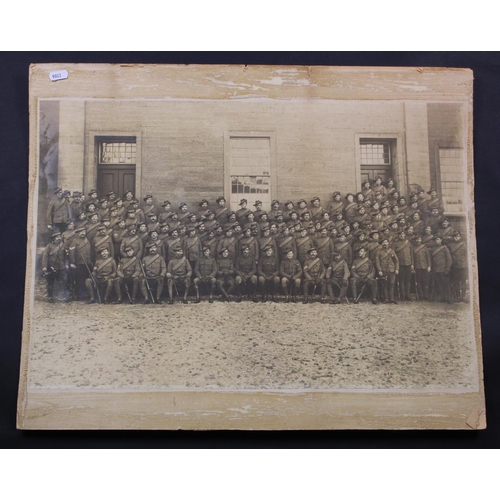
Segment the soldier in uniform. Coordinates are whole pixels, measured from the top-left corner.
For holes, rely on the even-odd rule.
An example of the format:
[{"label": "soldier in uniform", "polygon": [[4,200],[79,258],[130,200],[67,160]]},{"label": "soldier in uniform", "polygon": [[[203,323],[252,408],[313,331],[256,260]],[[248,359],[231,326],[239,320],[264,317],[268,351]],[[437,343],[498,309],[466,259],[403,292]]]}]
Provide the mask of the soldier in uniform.
[{"label": "soldier in uniform", "polygon": [[121,258],[118,264],[117,269],[116,289],[118,298],[118,303],[121,303],[122,299],[121,286],[123,284],[126,290],[131,304],[135,304],[138,291],[140,286],[141,276],[142,275],[141,266],[138,258],[134,254],[134,247],[129,246],[125,249],[126,257]]},{"label": "soldier in uniform", "polygon": [[98,201],[98,194],[96,189],[91,189],[91,190],[88,194],[89,202],[94,202],[96,205]]},{"label": "soldier in uniform", "polygon": [[343,232],[339,234],[337,243],[335,243],[335,251],[341,254],[341,256],[347,263],[350,267],[352,265],[353,257],[352,248],[348,241],[346,241],[346,234]]},{"label": "soldier in uniform", "polygon": [[159,231],[159,226],[158,217],[156,213],[154,212],[150,212],[147,217],[148,217],[147,230],[149,233],[154,230]]},{"label": "soldier in uniform", "polygon": [[171,209],[171,204],[169,200],[166,200],[160,205],[163,210],[159,215],[158,217],[158,221],[161,225],[162,224],[168,221],[172,213],[173,213]]},{"label": "soldier in uniform", "polygon": [[273,249],[273,255],[278,256],[278,251],[277,244],[274,238],[271,235],[270,226],[262,231],[262,236],[258,237],[258,244],[259,252],[256,260],[258,260],[262,254],[264,248],[270,245]]},{"label": "soldier in uniform", "polygon": [[62,237],[61,238],[66,251],[68,251],[68,248],[72,245],[72,241],[76,236],[75,228],[75,224],[73,220],[69,220],[67,224],[67,230],[62,233]]},{"label": "soldier in uniform", "polygon": [[371,205],[375,200],[375,195],[373,189],[372,191],[371,183],[369,179],[367,179],[363,182],[362,186],[362,190],[361,193],[363,194],[364,200],[368,200]]},{"label": "soldier in uniform", "polygon": [[283,219],[286,223],[287,222],[290,220],[291,220],[290,214],[291,212],[295,212],[294,207],[294,203],[290,200],[285,203],[285,209],[283,212]]},{"label": "soldier in uniform", "polygon": [[126,215],[126,209],[121,198],[118,198],[114,200],[113,205],[117,210],[117,214],[115,215],[119,218],[124,218]]},{"label": "soldier in uniform", "polygon": [[280,205],[279,201],[275,199],[271,203],[271,210],[268,215],[269,222],[270,221],[275,221],[278,214],[279,213],[283,214],[282,213],[279,209],[279,205]]},{"label": "soldier in uniform", "polygon": [[386,188],[388,196],[391,196],[396,190],[395,181],[391,178],[390,177],[387,181]]},{"label": "soldier in uniform", "polygon": [[143,243],[144,248],[148,240],[149,235],[148,233],[147,224],[144,222],[140,222],[138,225],[137,234],[142,241]]},{"label": "soldier in uniform", "polygon": [[414,256],[414,261],[415,275],[417,284],[418,300],[429,300],[429,288],[431,268],[431,255],[429,249],[422,241],[422,236],[417,234],[415,238],[415,245],[413,250]]},{"label": "soldier in uniform", "polygon": [[130,208],[134,209],[135,211],[136,216],[138,220],[138,223],[145,223],[146,221],[146,217],[142,208],[139,207],[139,202],[136,200],[132,200],[130,204]]},{"label": "soldier in uniform", "polygon": [[85,209],[84,204],[84,203],[81,198],[82,197],[82,193],[78,191],[74,191],[71,197],[72,199],[70,203],[70,211],[72,220],[75,221],[77,220],[77,214]]},{"label": "soldier in uniform", "polygon": [[447,245],[451,242],[453,241],[453,236],[455,231],[453,229],[450,225],[448,218],[447,219],[446,217],[441,220],[440,224],[440,228],[438,229],[437,234],[441,237],[443,244]]},{"label": "soldier in uniform", "polygon": [[393,248],[399,260],[399,272],[398,276],[400,296],[401,300],[411,301],[410,292],[411,280],[411,276],[414,271],[414,256],[413,247],[407,239],[405,231],[400,231],[397,238],[394,242]]},{"label": "soldier in uniform", "polygon": [[151,230],[153,231],[149,231],[148,236],[146,243],[154,242],[157,246],[157,252],[165,261],[166,263],[167,259],[167,254],[166,249],[164,243],[162,239],[160,239],[158,230]]},{"label": "soldier in uniform", "polygon": [[311,216],[314,221],[318,221],[322,219],[322,215],[325,211],[321,205],[320,198],[318,197],[314,197],[311,201],[311,206],[310,210]]},{"label": "soldier in uniform", "polygon": [[399,260],[396,253],[389,245],[390,243],[388,238],[382,238],[381,246],[375,257],[375,268],[378,274],[381,285],[381,294],[384,301],[395,304],[397,303],[394,296],[394,289],[396,281],[396,277],[399,273]]},{"label": "soldier in uniform", "polygon": [[216,200],[217,205],[219,205],[215,209],[215,218],[219,224],[223,225],[227,223],[228,221],[229,208],[226,205],[226,200],[223,196],[219,196]]},{"label": "soldier in uniform", "polygon": [[259,220],[260,216],[263,211],[262,206],[262,202],[259,200],[257,200],[254,204],[255,210],[253,211],[255,219],[258,220]]},{"label": "soldier in uniform", "polygon": [[296,211],[300,220],[301,216],[302,218],[303,213],[308,212],[309,212],[308,208],[307,207],[307,202],[303,199],[301,199],[297,204],[298,207]]},{"label": "soldier in uniform", "polygon": [[354,303],[358,303],[359,299],[357,293],[360,285],[363,287],[367,285],[371,290],[372,303],[377,304],[377,282],[375,278],[375,268],[373,263],[366,255],[366,249],[362,246],[358,251],[358,253],[351,267],[351,287],[353,295]]},{"label": "soldier in uniform", "polygon": [[[289,303],[291,297],[292,302],[297,302],[297,293],[300,289],[300,285],[302,276],[302,268],[299,262],[295,257],[293,250],[289,249],[282,260],[280,266],[280,275],[282,288],[285,298],[285,302]],[[290,285],[290,291],[288,290]]]},{"label": "soldier in uniform", "polygon": [[92,267],[92,248],[90,243],[86,236],[86,231],[84,227],[78,228],[80,229],[75,230],[76,236],[72,244],[69,248],[69,263],[73,276],[73,299],[77,300],[81,298],[82,294],[85,289],[85,281],[89,276],[90,271]]},{"label": "soldier in uniform", "polygon": [[332,240],[328,235],[328,232],[326,226],[320,230],[319,236],[313,241],[319,257],[325,265],[325,268],[328,267],[333,258],[334,248],[334,244]]},{"label": "soldier in uniform", "polygon": [[241,199],[238,205],[241,207],[236,213],[236,219],[241,223],[242,223],[246,222],[246,218],[247,214],[251,211],[247,208],[247,200],[245,199]]},{"label": "soldier in uniform", "polygon": [[234,261],[236,257],[237,252],[236,245],[236,239],[233,235],[233,226],[229,224],[225,228],[225,237],[221,238],[218,244],[217,251],[217,255],[222,255],[221,252],[223,248],[227,249],[229,253],[229,257]]},{"label": "soldier in uniform", "polygon": [[427,200],[426,207],[428,213],[432,213],[432,210],[436,208],[438,211],[439,218],[443,214],[443,210],[441,206],[441,202],[437,195],[437,190],[433,188],[432,188],[426,193],[430,195],[430,199]]},{"label": "soldier in uniform", "polygon": [[439,213],[439,209],[436,207],[434,207],[427,216],[425,220],[425,224],[431,226],[433,234],[437,234],[441,220],[441,217]]},{"label": "soldier in uniform", "polygon": [[202,243],[204,247],[208,247],[210,250],[210,255],[213,256],[217,254],[217,250],[218,240],[215,235],[216,235],[216,230],[212,229],[206,232],[206,238],[202,239]]},{"label": "soldier in uniform", "polygon": [[181,225],[178,219],[178,215],[177,212],[172,212],[170,216],[169,217],[169,221],[168,223],[171,231],[175,229],[178,230],[179,226]]},{"label": "soldier in uniform", "polygon": [[111,236],[107,234],[106,227],[102,223],[98,228],[97,234],[92,238],[91,242],[93,251],[93,255],[97,256],[97,250],[104,247],[108,249],[109,256],[114,259],[114,245]]},{"label": "soldier in uniform", "polygon": [[107,198],[103,198],[99,201],[97,211],[99,215],[100,220],[102,221],[105,216],[109,217],[110,213],[110,210]]},{"label": "soldier in uniform", "polygon": [[188,235],[184,241],[183,246],[184,254],[188,260],[190,264],[192,269],[194,269],[196,262],[200,257],[202,253],[202,245],[200,239],[196,234],[196,228],[193,226],[188,226]]},{"label": "soldier in uniform", "polygon": [[294,260],[297,258],[297,250],[296,243],[294,239],[290,234],[290,230],[288,226],[284,226],[280,232],[280,236],[276,239],[277,251],[280,262],[285,258],[286,254],[291,250],[293,253]]},{"label": "soldier in uniform", "polygon": [[128,233],[128,229],[127,229],[125,220],[123,218],[118,220],[117,224],[114,227],[112,233],[112,239],[114,247],[113,253],[116,259],[121,255],[120,250],[121,243]]},{"label": "soldier in uniform", "polygon": [[[349,267],[347,263],[338,252],[334,252],[332,257],[333,257],[327,268],[325,276],[328,294],[332,298],[334,303],[340,303],[346,296],[350,274]],[[332,283],[339,292],[338,298],[333,290]]]},{"label": "soldier in uniform", "polygon": [[333,193],[332,197],[332,201],[328,207],[328,211],[333,219],[336,219],[337,215],[343,213],[344,209],[344,204],[341,199],[341,192],[337,191]]},{"label": "soldier in uniform", "polygon": [[431,251],[431,266],[433,274],[434,288],[433,292],[435,301],[437,300],[435,292],[438,291],[442,302],[448,301],[447,302],[451,303],[450,284],[450,273],[452,265],[452,258],[449,250],[446,246],[442,244],[442,240],[439,236],[435,236],[435,246]]},{"label": "soldier in uniform", "polygon": [[143,199],[144,203],[142,207],[142,209],[144,216],[144,221],[147,221],[150,214],[155,213],[157,213],[157,211],[152,194],[147,194]]},{"label": "soldier in uniform", "polygon": [[455,231],[453,235],[453,241],[448,244],[448,248],[452,257],[451,278],[451,286],[454,298],[457,301],[466,301],[465,297],[466,293],[466,283],[468,276],[468,267],[467,250],[465,242],[461,238],[461,234],[459,231]]},{"label": "soldier in uniform", "polygon": [[128,210],[132,201],[134,201],[134,195],[132,191],[131,190],[127,190],[124,194],[123,199],[124,197],[123,204],[124,208],[125,206],[125,210]]},{"label": "soldier in uniform", "polygon": [[181,202],[178,207],[179,211],[178,216],[178,220],[180,224],[185,224],[187,221],[187,219],[190,214],[187,203],[183,202]]},{"label": "soldier in uniform", "polygon": [[77,219],[75,223],[75,229],[81,228],[82,227],[86,227],[86,226],[88,222],[87,214],[83,211],[81,211],[77,213]]},{"label": "soldier in uniform", "polygon": [[327,232],[330,232],[332,228],[336,227],[334,223],[331,219],[330,213],[326,211],[324,212],[323,212],[320,224],[320,229],[325,228],[326,228]]},{"label": "soldier in uniform", "polygon": [[276,293],[280,283],[279,273],[280,271],[278,259],[271,245],[268,245],[262,249],[262,254],[259,260],[257,271],[258,280],[261,290],[263,303],[268,300],[269,292],[271,288],[272,299],[275,303],[277,300]]},{"label": "soldier in uniform", "polygon": [[[157,244],[154,242],[150,242],[146,244],[146,249],[148,253],[142,260],[142,278],[140,282],[140,286],[144,299],[144,303],[146,304],[153,300],[153,289],[156,284],[156,303],[161,304],[162,302],[161,297],[164,285],[165,276],[167,275],[167,267],[165,261],[157,252]],[[147,296],[150,292],[151,297]]]},{"label": "soldier in uniform", "polygon": [[[346,202],[344,209],[344,219],[348,222],[346,223],[350,224],[355,221],[356,214],[356,210],[358,207],[358,205],[356,201],[354,201],[354,195],[351,193],[349,193],[345,196]],[[338,230],[338,226],[337,224],[337,228]]]},{"label": "soldier in uniform", "polygon": [[308,250],[306,259],[303,268],[303,290],[304,298],[303,303],[306,304],[309,302],[308,294],[310,285],[314,287],[313,292],[314,295],[314,290],[319,284],[320,288],[321,298],[321,303],[325,303],[326,285],[326,272],[325,267],[322,261],[318,256],[317,249],[313,247]]},{"label": "soldier in uniform", "polygon": [[200,283],[210,284],[209,297],[209,303],[213,303],[213,294],[216,286],[217,264],[216,260],[211,256],[211,248],[208,246],[204,246],[202,250],[202,254],[195,263],[193,284],[195,289],[196,297],[195,303],[200,303],[200,293],[199,289]]},{"label": "soldier in uniform", "polygon": [[[234,258],[232,257],[228,248],[224,247],[219,251],[219,258],[217,264],[217,284],[222,296],[222,301],[227,300],[229,303],[230,299],[229,294],[233,291],[235,284],[234,273],[235,275],[234,262]],[[223,287],[227,286],[227,290]]]},{"label": "soldier in uniform", "polygon": [[389,195],[389,202],[391,206],[392,207],[396,205],[398,205],[399,201],[400,194],[399,191],[395,190]]},{"label": "soldier in uniform", "polygon": [[64,195],[63,190],[59,187],[57,187],[54,192],[55,197],[50,202],[47,209],[47,226],[49,230],[57,228],[61,234],[66,230],[67,222],[72,219],[71,209],[69,204]]},{"label": "soldier in uniform", "polygon": [[383,186],[382,179],[380,176],[377,176],[374,181],[372,187],[372,189],[375,195],[376,198],[378,193],[379,194],[381,195],[380,201],[383,201],[387,199],[388,195],[387,189]]},{"label": "soldier in uniform", "polygon": [[356,236],[356,240],[353,244],[352,246],[353,254],[355,254],[356,255],[358,250],[362,247],[366,249],[367,251],[367,255],[369,255],[368,250],[368,243],[366,239],[366,233],[363,231],[359,231]]},{"label": "soldier in uniform", "polygon": [[197,221],[205,220],[207,216],[207,212],[209,211],[209,207],[208,209],[209,204],[208,200],[204,199],[202,199],[199,203],[199,208],[196,214],[196,217]]},{"label": "soldier in uniform", "polygon": [[179,238],[179,233],[178,229],[170,229],[168,237],[164,239],[164,244],[166,248],[167,252],[167,257],[166,261],[168,262],[175,257],[177,248],[180,247],[182,248],[182,241],[180,237]]},{"label": "soldier in uniform", "polygon": [[188,303],[187,298],[189,291],[192,273],[192,269],[187,258],[183,255],[183,251],[180,245],[174,248],[174,257],[168,262],[166,275],[168,283],[169,300],[169,304],[173,304],[173,290],[177,283],[185,285],[184,294],[182,302],[186,305]]},{"label": "soldier in uniform", "polygon": [[57,231],[52,234],[50,243],[45,248],[42,257],[42,271],[46,279],[48,300],[50,303],[54,302],[53,294],[55,280],[59,283],[64,283],[66,279],[66,252],[62,240],[60,231]]},{"label": "soldier in uniform", "polygon": [[90,298],[87,303],[96,303],[95,297],[94,282],[96,287],[106,285],[104,299],[103,303],[108,305],[110,296],[114,286],[117,275],[117,266],[116,262],[110,254],[107,246],[97,249],[99,257],[96,260],[92,274],[93,279],[89,277],[84,281]]},{"label": "soldier in uniform", "polygon": [[141,238],[137,234],[137,226],[129,226],[126,234],[123,238],[120,245],[120,257],[126,257],[127,255],[125,249],[130,246],[134,249],[134,255],[141,259],[143,252],[143,243]]},{"label": "soldier in uniform", "polygon": [[237,302],[241,302],[242,292],[242,285],[245,284],[248,297],[252,296],[252,301],[257,302],[256,294],[257,292],[257,282],[258,284],[256,261],[255,257],[252,255],[250,246],[246,245],[242,246],[237,258],[235,268],[235,275],[236,273],[235,281],[238,295]]},{"label": "soldier in uniform", "polygon": [[210,210],[207,210],[203,221],[202,222],[204,225],[206,231],[210,230],[215,227],[218,223],[215,216],[215,213]]},{"label": "soldier in uniform", "polygon": [[300,231],[300,236],[296,239],[297,251],[297,257],[302,266],[303,266],[307,257],[309,250],[315,246],[311,238],[307,234],[307,229],[303,226]]}]

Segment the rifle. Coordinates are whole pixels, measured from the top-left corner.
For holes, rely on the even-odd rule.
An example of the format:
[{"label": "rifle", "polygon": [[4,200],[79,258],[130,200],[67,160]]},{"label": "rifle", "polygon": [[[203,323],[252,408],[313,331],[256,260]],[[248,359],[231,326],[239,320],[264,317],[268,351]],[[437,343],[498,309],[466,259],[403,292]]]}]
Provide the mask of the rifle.
[{"label": "rifle", "polygon": [[419,299],[418,288],[418,284],[416,276],[416,271],[414,274],[415,283],[415,287],[416,297],[417,301],[421,300]]},{"label": "rifle", "polygon": [[131,297],[129,291],[128,287],[125,281],[126,277],[124,280],[124,287],[128,297],[130,304],[134,303],[133,302]]},{"label": "rifle", "polygon": [[[335,280],[336,279],[331,279],[331,280],[337,287],[341,292],[341,288]],[[350,305],[350,303],[347,297],[347,295],[345,295],[345,299],[347,304]]]},{"label": "rifle", "polygon": [[358,302],[363,293],[366,286],[366,282],[365,284],[363,284],[361,291],[355,300],[356,304]]},{"label": "rifle", "polygon": [[146,276],[142,261],[139,257],[138,260],[140,264],[141,270],[145,280],[146,287],[149,293],[151,300],[154,305],[155,302],[154,297],[150,288],[147,277]]},{"label": "rifle", "polygon": [[96,290],[97,295],[99,303],[100,305],[102,302],[101,297],[100,295],[98,286],[94,276],[89,267],[82,253],[81,255],[82,259],[86,267],[88,272],[89,272],[89,276]]}]

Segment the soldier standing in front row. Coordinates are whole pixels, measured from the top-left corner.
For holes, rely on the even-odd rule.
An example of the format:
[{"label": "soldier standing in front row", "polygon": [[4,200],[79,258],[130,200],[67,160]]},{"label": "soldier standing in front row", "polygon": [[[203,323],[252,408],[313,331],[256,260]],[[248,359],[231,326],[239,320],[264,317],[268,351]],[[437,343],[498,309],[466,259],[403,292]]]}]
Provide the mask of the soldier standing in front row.
[{"label": "soldier standing in front row", "polygon": [[251,296],[253,301],[257,302],[256,296],[257,290],[257,284],[258,280],[257,275],[256,258],[252,254],[250,246],[244,244],[241,249],[236,261],[235,270],[236,277],[235,279],[238,295],[237,302],[241,302],[242,292],[242,284],[246,286],[248,298]]},{"label": "soldier standing in front row", "polygon": [[[115,283],[117,267],[115,260],[110,255],[109,249],[106,247],[96,249],[100,257],[96,260],[94,268],[92,272],[93,279],[89,277],[85,281],[86,287],[90,297],[89,303],[96,303],[95,297],[94,286],[98,287],[101,285],[106,285],[104,300],[105,304],[109,303],[109,298]],[[99,292],[97,289],[96,291],[99,297]]]},{"label": "soldier standing in front row", "polygon": [[208,245],[202,248],[202,255],[197,259],[194,270],[194,276],[193,282],[196,294],[195,304],[200,302],[200,296],[199,287],[200,283],[210,284],[209,299],[209,303],[213,303],[213,294],[216,286],[217,264],[215,259],[211,255],[211,249]]},{"label": "soldier standing in front row", "polygon": [[417,234],[415,238],[414,255],[414,262],[415,274],[417,285],[418,300],[429,300],[429,287],[431,267],[431,255],[428,247],[422,243],[422,235]]},{"label": "soldier standing in front row", "polygon": [[77,300],[85,289],[85,282],[91,271],[92,247],[86,236],[86,230],[83,226],[75,230],[76,237],[74,243],[69,249],[69,258],[70,266],[74,272],[73,298]]},{"label": "soldier standing in front row", "polygon": [[65,280],[66,271],[65,266],[66,252],[62,241],[60,231],[55,231],[51,237],[51,241],[44,250],[42,258],[42,268],[47,284],[47,293],[49,302],[54,302],[53,294],[55,281],[62,284]]},{"label": "soldier standing in front row", "polygon": [[[134,248],[130,246],[125,248],[126,257],[121,258],[117,268],[117,285],[116,289],[119,303],[122,301],[121,286],[123,284],[126,290],[131,304],[135,304],[138,291],[140,286],[141,268],[138,258],[134,253]],[[130,296],[130,290],[132,291]]]},{"label": "soldier standing in front row", "polygon": [[141,291],[143,295],[145,304],[146,304],[153,300],[153,289],[156,284],[156,303],[161,304],[162,302],[161,297],[164,285],[164,280],[167,273],[167,269],[165,261],[158,252],[157,245],[156,243],[152,241],[146,244],[146,250],[148,250],[148,254],[142,260],[142,269],[143,275],[141,281]]},{"label": "soldier standing in front row", "polygon": [[453,241],[448,244],[448,248],[452,257],[451,278],[451,285],[455,300],[460,301],[465,301],[467,273],[468,262],[467,257],[467,250],[465,242],[461,240],[461,234],[458,230],[453,233]]},{"label": "soldier standing in front row", "polygon": [[262,254],[259,260],[257,270],[258,280],[261,290],[263,303],[267,301],[269,296],[269,291],[271,288],[272,299],[275,303],[277,301],[276,294],[280,281],[279,274],[279,265],[277,257],[272,246],[268,245],[262,249]]},{"label": "soldier standing in front row", "polygon": [[397,275],[399,274],[399,260],[394,250],[389,247],[389,239],[384,237],[382,240],[382,247],[377,251],[375,259],[375,268],[378,273],[381,284],[381,294],[384,301],[395,304],[397,303],[394,296],[394,289]]},{"label": "soldier standing in front row", "polygon": [[441,237],[437,236],[435,238],[435,246],[431,253],[432,264],[431,265],[433,273],[434,285],[434,300],[437,301],[435,292],[437,287],[439,291],[441,301],[451,303],[450,284],[450,280],[449,276],[452,265],[452,258],[449,250],[444,244],[443,246]]}]

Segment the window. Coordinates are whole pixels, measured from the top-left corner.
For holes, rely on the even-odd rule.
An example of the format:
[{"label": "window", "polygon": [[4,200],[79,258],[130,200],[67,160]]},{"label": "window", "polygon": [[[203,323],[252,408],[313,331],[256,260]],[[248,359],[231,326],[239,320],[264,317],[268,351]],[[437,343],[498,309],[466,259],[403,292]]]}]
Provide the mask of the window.
[{"label": "window", "polygon": [[361,181],[369,180],[373,180],[379,175],[385,183],[393,175],[393,160],[396,141],[393,139],[360,139],[359,145],[360,151],[361,177]]},{"label": "window", "polygon": [[456,213],[465,212],[464,195],[464,169],[463,148],[439,148],[439,158],[441,185],[441,192],[444,211],[450,213]]},{"label": "window", "polygon": [[112,140],[104,140],[100,142],[99,153],[99,164],[136,164],[136,144],[135,139],[122,140],[124,139],[110,141]]}]

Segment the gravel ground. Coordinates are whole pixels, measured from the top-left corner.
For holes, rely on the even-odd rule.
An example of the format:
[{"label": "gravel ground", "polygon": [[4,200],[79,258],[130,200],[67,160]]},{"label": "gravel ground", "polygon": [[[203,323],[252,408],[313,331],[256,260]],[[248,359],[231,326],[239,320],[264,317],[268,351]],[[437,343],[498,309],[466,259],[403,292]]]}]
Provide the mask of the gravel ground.
[{"label": "gravel ground", "polygon": [[471,309],[468,304],[408,303],[393,305],[362,303],[356,305],[286,304],[244,302],[240,304],[219,302],[184,305],[87,305],[83,302],[51,304],[35,300],[28,385],[33,389],[227,389],[246,390],[265,389],[360,390],[364,389],[427,390],[474,389],[476,372]]}]

